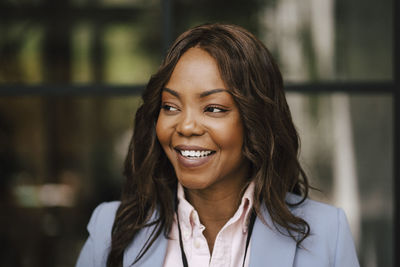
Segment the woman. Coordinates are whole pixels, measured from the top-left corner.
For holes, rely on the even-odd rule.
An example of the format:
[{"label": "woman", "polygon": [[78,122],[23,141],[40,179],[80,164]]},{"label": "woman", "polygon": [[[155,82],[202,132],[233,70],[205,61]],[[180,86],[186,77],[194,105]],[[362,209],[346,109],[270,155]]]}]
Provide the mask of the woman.
[{"label": "woman", "polygon": [[307,199],[309,187],[307,179],[298,161],[298,138],[284,94],[281,74],[266,47],[255,37],[244,29],[233,25],[212,24],[195,27],[182,34],[171,47],[157,73],[152,76],[143,94],[143,104],[137,111],[134,131],[125,164],[126,183],[120,202],[105,203],[96,208],[88,225],[90,235],[81,252],[77,266],[276,266],[282,267],[291,266],[359,266],[345,215],[342,210]]}]

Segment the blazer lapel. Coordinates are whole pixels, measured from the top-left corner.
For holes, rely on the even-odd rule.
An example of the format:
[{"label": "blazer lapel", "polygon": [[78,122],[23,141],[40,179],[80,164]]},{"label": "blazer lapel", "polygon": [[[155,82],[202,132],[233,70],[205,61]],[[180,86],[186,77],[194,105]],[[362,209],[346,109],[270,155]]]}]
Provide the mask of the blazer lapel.
[{"label": "blazer lapel", "polygon": [[252,267],[262,267],[266,266],[271,267],[289,267],[293,266],[294,257],[296,252],[296,242],[292,238],[279,233],[273,224],[267,209],[265,207],[261,210],[268,225],[267,227],[262,221],[257,218],[255,222],[251,239],[250,257],[249,266]]},{"label": "blazer lapel", "polygon": [[[162,266],[164,261],[167,245],[167,240],[164,235],[164,232],[162,232],[155,241],[150,248],[138,262],[136,266],[147,267]],[[136,258],[140,253],[142,248],[146,246],[150,236],[156,225],[152,225],[141,230],[135,238],[133,242],[129,245],[124,254],[123,266],[130,266],[134,262]],[[150,220],[150,221],[154,221],[156,218],[156,211]]]}]

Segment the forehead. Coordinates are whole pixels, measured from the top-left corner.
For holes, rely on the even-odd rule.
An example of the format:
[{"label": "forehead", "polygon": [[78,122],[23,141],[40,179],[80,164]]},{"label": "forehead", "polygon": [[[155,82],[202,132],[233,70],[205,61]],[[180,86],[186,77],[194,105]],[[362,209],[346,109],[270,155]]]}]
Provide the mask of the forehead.
[{"label": "forehead", "polygon": [[185,52],[179,60],[168,82],[167,81],[166,87],[176,90],[190,89],[203,90],[222,88],[227,89],[221,76],[217,62],[209,53],[198,47],[194,47]]}]

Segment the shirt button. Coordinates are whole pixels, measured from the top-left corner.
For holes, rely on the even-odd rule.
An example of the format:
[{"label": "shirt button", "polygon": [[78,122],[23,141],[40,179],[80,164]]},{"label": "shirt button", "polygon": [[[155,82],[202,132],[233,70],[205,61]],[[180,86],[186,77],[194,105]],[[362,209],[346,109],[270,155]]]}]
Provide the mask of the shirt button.
[{"label": "shirt button", "polygon": [[192,212],[191,216],[192,218],[192,220],[193,222],[197,222],[198,218],[197,214],[195,213],[197,212]]},{"label": "shirt button", "polygon": [[194,243],[195,248],[198,249],[201,247],[201,241],[198,239],[196,239]]},{"label": "shirt button", "polygon": [[190,232],[187,230],[183,230],[183,238],[184,240],[188,240],[190,236]]}]

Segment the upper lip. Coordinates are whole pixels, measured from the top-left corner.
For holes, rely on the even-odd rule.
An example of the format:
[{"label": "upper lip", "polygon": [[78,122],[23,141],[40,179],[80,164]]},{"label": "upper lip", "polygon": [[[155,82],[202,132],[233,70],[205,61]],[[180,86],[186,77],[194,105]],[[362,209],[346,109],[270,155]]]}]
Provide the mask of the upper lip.
[{"label": "upper lip", "polygon": [[188,150],[203,151],[213,151],[213,150],[198,146],[184,145],[178,145],[174,147],[174,149],[182,151],[184,150]]}]

